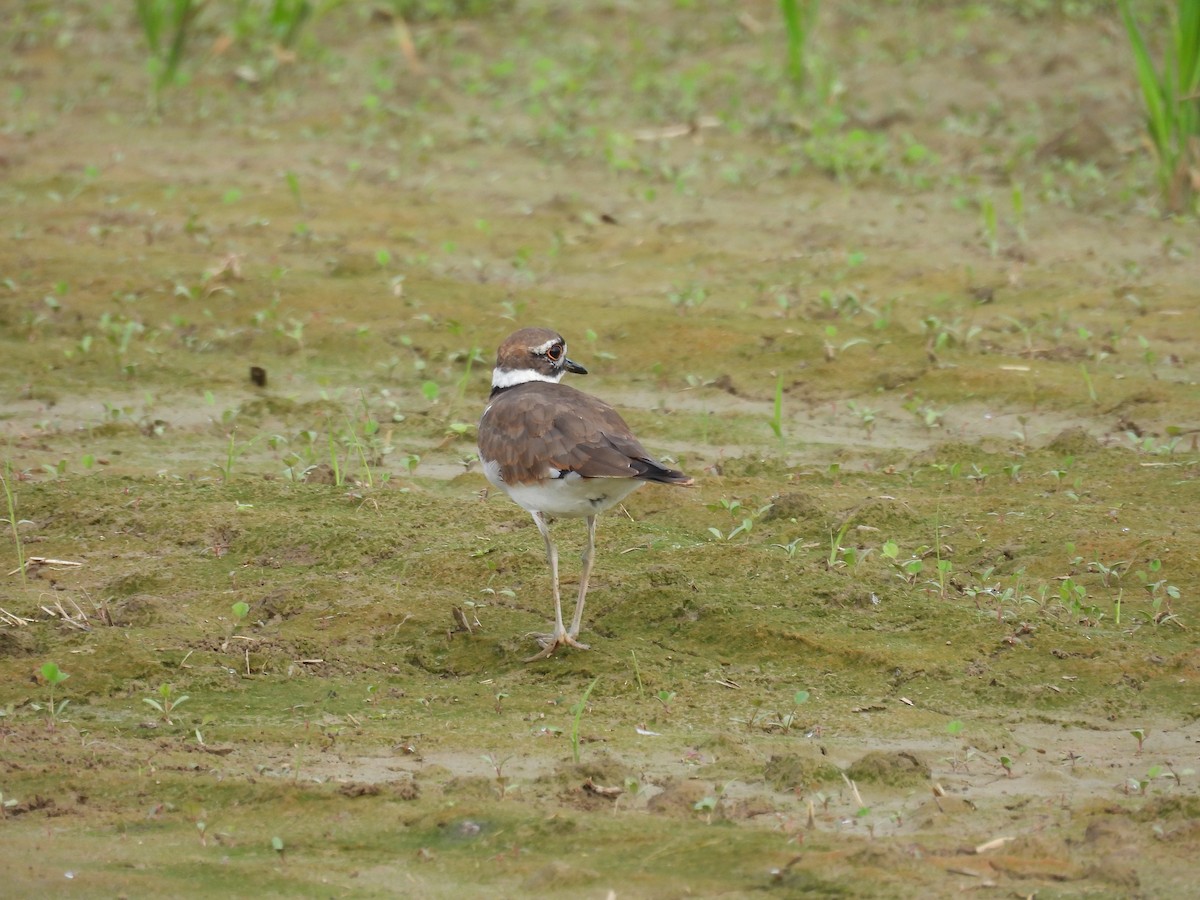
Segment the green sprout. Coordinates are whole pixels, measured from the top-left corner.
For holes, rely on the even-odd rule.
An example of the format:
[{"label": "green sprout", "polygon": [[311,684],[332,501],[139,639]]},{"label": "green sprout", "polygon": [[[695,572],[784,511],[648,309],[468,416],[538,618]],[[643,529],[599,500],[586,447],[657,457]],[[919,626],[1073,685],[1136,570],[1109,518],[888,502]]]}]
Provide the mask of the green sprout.
[{"label": "green sprout", "polygon": [[[40,674],[49,686],[49,704],[45,708],[53,724],[58,718],[69,703],[70,699],[64,699],[56,702],[55,693],[58,686],[70,677],[68,673],[61,671],[55,662],[47,662],[40,668]],[[34,704],[34,709],[41,709],[40,705]]]},{"label": "green sprout", "polygon": [[591,693],[601,678],[597,676],[588,686],[579,701],[571,709],[573,716],[571,735],[571,741],[574,763],[579,764],[581,755],[580,748],[580,735],[579,731],[581,719]]},{"label": "green sprout", "polygon": [[158,697],[143,698],[143,702],[157,710],[166,724],[172,724],[171,713],[190,698],[187,694],[175,696],[173,685],[164,682],[157,691]]}]

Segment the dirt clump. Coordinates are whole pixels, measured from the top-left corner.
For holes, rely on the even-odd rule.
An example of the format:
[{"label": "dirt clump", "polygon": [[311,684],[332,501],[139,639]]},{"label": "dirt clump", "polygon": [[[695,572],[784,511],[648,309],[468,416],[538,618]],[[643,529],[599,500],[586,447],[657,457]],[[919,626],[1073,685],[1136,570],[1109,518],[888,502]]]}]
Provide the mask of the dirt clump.
[{"label": "dirt clump", "polygon": [[839,777],[836,767],[814,752],[812,755],[802,755],[797,753],[773,755],[764,766],[763,775],[770,786],[779,791],[809,790],[824,782],[835,780]]},{"label": "dirt clump", "polygon": [[668,782],[661,792],[650,798],[646,807],[653,813],[671,816],[696,816],[696,807],[707,799],[715,796],[714,786],[710,783],[689,779]]},{"label": "dirt clump", "polygon": [[898,787],[918,784],[928,781],[931,776],[930,765],[916,754],[906,751],[888,751],[877,750],[869,752],[850,765],[846,771],[847,777],[859,782],[869,782]]},{"label": "dirt clump", "polygon": [[1066,456],[1080,456],[1100,450],[1102,446],[1099,441],[1084,428],[1080,426],[1071,426],[1061,431],[1046,445],[1046,449],[1052,452]]}]

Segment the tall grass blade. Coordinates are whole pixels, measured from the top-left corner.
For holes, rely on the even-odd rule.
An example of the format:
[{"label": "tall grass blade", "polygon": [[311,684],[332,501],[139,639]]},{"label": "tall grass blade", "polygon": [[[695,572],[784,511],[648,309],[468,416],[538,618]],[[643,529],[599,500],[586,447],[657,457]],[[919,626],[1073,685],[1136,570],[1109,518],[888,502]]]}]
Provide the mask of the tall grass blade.
[{"label": "tall grass blade", "polygon": [[293,48],[304,26],[309,19],[313,11],[312,3],[308,0],[275,0],[270,15],[271,24],[281,46],[286,49]]},{"label": "tall grass blade", "polygon": [[783,376],[782,373],[778,375],[774,398],[773,415],[769,425],[776,437],[782,444],[784,441],[782,417],[783,383]]},{"label": "tall grass blade", "polygon": [[600,679],[598,675],[587,687],[580,700],[572,709],[574,714],[571,733],[571,741],[573,753],[573,760],[577,765],[580,761],[581,756],[580,747],[580,736],[579,731],[581,719],[590,695]]},{"label": "tall grass blade", "polygon": [[27,585],[26,563],[23,544],[19,528],[19,522],[16,511],[16,499],[11,487],[12,469],[11,463],[6,461],[4,474],[0,474],[0,484],[3,488],[7,509],[7,519],[12,531],[16,550],[17,560],[23,586]]},{"label": "tall grass blade", "polygon": [[787,73],[789,78],[797,88],[803,88],[806,80],[806,63],[805,59],[806,47],[817,15],[818,0],[780,0],[780,6],[786,28],[788,44],[787,55]]},{"label": "tall grass blade", "polygon": [[[159,107],[162,90],[176,82],[183,60],[192,24],[204,0],[136,0],[135,13],[149,49],[155,107]],[[169,46],[164,46],[164,38],[169,32],[170,38]]]},{"label": "tall grass blade", "polygon": [[1195,0],[1179,0],[1170,17],[1170,32],[1164,48],[1161,68],[1156,64],[1128,0],[1119,0],[1119,8],[1133,57],[1135,71],[1146,109],[1146,128],[1156,156],[1156,176],[1160,193],[1168,210],[1178,212],[1191,208],[1200,185],[1200,37],[1200,3]]}]

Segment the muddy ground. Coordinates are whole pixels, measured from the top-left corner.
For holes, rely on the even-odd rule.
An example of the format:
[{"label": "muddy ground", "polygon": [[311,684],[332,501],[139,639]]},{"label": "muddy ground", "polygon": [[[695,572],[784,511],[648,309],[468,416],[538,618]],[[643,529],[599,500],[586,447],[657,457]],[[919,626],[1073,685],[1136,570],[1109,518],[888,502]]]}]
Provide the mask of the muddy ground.
[{"label": "muddy ground", "polygon": [[[0,121],[0,337],[5,533],[0,552],[0,851],[11,896],[818,896],[1172,897],[1189,892],[1200,847],[1197,454],[1200,278],[1194,216],[1161,217],[1124,35],[1110,3],[855,4],[822,10],[802,92],[785,79],[778,5],[766,3],[443,4],[407,5],[407,25],[363,4],[332,8],[285,51],[251,4],[207,4],[176,86],[154,101],[138,26],[119,4],[29,3],[6,15]],[[696,477],[694,489],[645,488],[603,519],[583,635],[593,648],[525,665],[552,610],[542,544],[528,516],[484,487],[473,439],[496,343],[528,323],[557,327],[591,374],[573,383],[615,403],[650,448]],[[558,524],[566,594],[574,588],[582,524]]]}]

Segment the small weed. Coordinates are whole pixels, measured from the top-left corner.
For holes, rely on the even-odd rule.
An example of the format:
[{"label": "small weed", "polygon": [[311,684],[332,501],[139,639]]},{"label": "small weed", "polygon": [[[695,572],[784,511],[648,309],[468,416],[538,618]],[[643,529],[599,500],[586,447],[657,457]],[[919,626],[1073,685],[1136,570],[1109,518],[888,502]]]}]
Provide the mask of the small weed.
[{"label": "small weed", "polygon": [[[838,551],[842,558],[843,563],[849,566],[856,572],[861,564],[874,552],[873,548],[865,548],[861,549],[854,547],[843,547],[839,546]],[[876,595],[872,593],[872,597],[876,598]],[[875,598],[874,602],[878,602]]]},{"label": "small weed", "polygon": [[512,757],[506,757],[500,760],[493,754],[486,754],[481,757],[483,761],[489,765],[493,771],[499,799],[504,800],[512,787],[509,777],[503,774],[503,767]]},{"label": "small weed", "polygon": [[889,540],[883,544],[880,550],[881,556],[893,566],[896,577],[910,585],[915,584],[917,578],[924,569],[924,563],[920,558],[914,557],[902,561],[899,556],[899,548],[895,541]]},{"label": "small weed", "polygon": [[987,245],[991,257],[997,256],[999,251],[998,228],[997,215],[995,205],[991,198],[987,196],[981,196],[978,201],[981,223],[981,231]]},{"label": "small weed", "polygon": [[774,400],[773,413],[772,417],[768,423],[772,431],[782,447],[784,444],[784,439],[782,415],[783,385],[783,375],[781,372],[777,377]]},{"label": "small weed", "polygon": [[511,600],[516,599],[517,595],[513,589],[509,588],[503,588],[497,589],[490,586],[490,585],[480,590],[480,593],[492,596],[501,596]]},{"label": "small weed", "polygon": [[692,283],[681,286],[677,286],[668,292],[668,299],[677,312],[681,315],[700,307],[708,300],[708,290],[702,285]]},{"label": "small weed", "polygon": [[[708,530],[715,540],[725,542],[730,541],[740,535],[748,534],[753,528],[756,520],[771,508],[773,504],[767,504],[754,511],[742,515],[740,523],[726,533],[718,527],[709,527]],[[743,506],[740,500],[729,500],[722,498],[717,505],[710,506],[711,509],[725,509],[736,518],[743,510]]]},{"label": "small weed", "polygon": [[340,465],[335,435],[332,427],[327,427],[327,445],[329,457],[329,463],[333,478],[333,482],[335,486],[339,487],[343,486],[345,477]]},{"label": "small weed", "polygon": [[766,728],[779,730],[785,733],[789,732],[795,724],[799,708],[810,700],[810,693],[805,690],[797,690],[792,697],[793,707],[790,712],[780,715],[777,721],[766,723]]},{"label": "small weed", "polygon": [[0,476],[0,484],[3,488],[6,502],[7,517],[6,519],[12,532],[19,570],[23,586],[27,586],[27,577],[24,547],[20,530],[20,522],[17,517],[16,506],[16,497],[12,489],[12,477],[13,473],[11,462],[6,460],[4,464],[4,471]]},{"label": "small weed", "polygon": [[746,723],[746,727],[748,731],[754,728],[754,724],[758,717],[765,702],[760,698],[751,701],[751,711]]},{"label": "small weed", "polygon": [[718,806],[719,798],[709,795],[697,801],[693,804],[693,810],[706,813],[706,822],[711,823],[712,816]]},{"label": "small weed", "polygon": [[936,561],[936,579],[929,582],[933,592],[937,593],[938,597],[944,600],[947,596],[946,587],[949,576],[953,570],[953,566],[950,560],[939,557]]},{"label": "small weed", "polygon": [[865,406],[860,406],[853,401],[848,401],[847,406],[851,413],[859,419],[859,424],[863,429],[868,440],[872,438],[878,410]]},{"label": "small weed", "polygon": [[1087,564],[1088,571],[1100,574],[1102,583],[1106,588],[1118,584],[1123,576],[1127,573],[1130,566],[1130,561],[1117,561],[1107,565],[1098,559]]},{"label": "small weed", "polygon": [[989,475],[988,471],[976,464],[972,463],[972,472],[967,474],[965,478],[973,483],[977,493],[981,491],[984,486]]},{"label": "small weed", "polygon": [[235,461],[251,447],[257,437],[245,442],[239,443],[236,438],[236,427],[229,431],[224,463],[217,463],[213,465],[221,474],[223,484],[229,484],[232,478]]},{"label": "small weed", "polygon": [[302,214],[306,212],[306,207],[302,195],[298,176],[295,172],[291,171],[284,172],[284,178],[291,196],[297,207],[298,211]]},{"label": "small weed", "polygon": [[[374,487],[376,480],[374,468],[381,464],[384,456],[391,453],[394,449],[388,440],[380,437],[380,423],[372,415],[365,394],[360,392],[362,411],[361,430],[347,416],[345,420],[346,428],[341,440],[358,460],[361,472],[361,482],[368,487]],[[378,480],[385,483],[389,475],[385,471]]]},{"label": "small weed", "polygon": [[838,342],[838,328],[834,325],[830,324],[825,326],[824,331],[823,351],[826,362],[832,362],[837,359],[840,354],[854,346],[865,345],[869,343],[865,338],[857,337]]},{"label": "small weed", "polygon": [[[974,756],[974,749],[968,748],[963,759],[957,752],[946,760],[954,771],[961,769],[965,770],[967,765]],[[955,719],[946,724],[945,729],[946,734],[952,738],[957,738],[961,736],[965,727],[963,721]]]},{"label": "small weed", "polygon": [[739,535],[749,533],[753,527],[754,522],[752,518],[746,517],[735,527],[727,533],[722,532],[719,528],[710,526],[708,530],[715,540],[727,542],[732,540]]},{"label": "small weed", "polygon": [[1025,209],[1024,190],[1021,184],[1013,183],[1010,196],[1013,213],[1013,227],[1021,244],[1027,244],[1028,240],[1025,225]]},{"label": "small weed", "polygon": [[581,756],[580,741],[580,723],[589,698],[593,690],[600,680],[600,676],[596,676],[585,690],[580,700],[571,709],[573,716],[571,732],[571,740],[573,759],[577,765],[580,761]]},{"label": "small weed", "polygon": [[1065,577],[1060,581],[1058,589],[1059,597],[1064,608],[1068,610],[1072,617],[1086,625],[1096,625],[1102,616],[1094,606],[1088,607],[1084,605],[1087,598],[1087,591],[1085,586],[1076,582],[1070,577]]},{"label": "small weed", "polygon": [[1151,347],[1149,341],[1142,335],[1138,335],[1137,339],[1142,353],[1142,360],[1147,369],[1147,373],[1151,378],[1156,380],[1157,377],[1154,372],[1154,367],[1157,361],[1157,356]]},{"label": "small weed", "polygon": [[49,704],[45,706],[35,703],[31,705],[36,710],[45,709],[50,719],[52,724],[56,723],[59,717],[70,702],[69,698],[56,702],[56,688],[70,677],[68,673],[61,671],[55,662],[46,662],[40,669],[40,674],[47,684],[49,689]]},{"label": "small weed", "polygon": [[228,630],[226,637],[221,646],[222,652],[228,650],[228,646],[230,641],[248,616],[250,609],[249,604],[244,601],[239,601],[231,604],[231,611],[233,618]]},{"label": "small weed", "polygon": [[1155,559],[1149,562],[1147,571],[1139,570],[1135,576],[1149,595],[1153,612],[1152,620],[1156,625],[1171,622],[1183,627],[1177,616],[1172,612],[1171,601],[1180,599],[1181,591],[1177,586],[1168,582],[1166,578],[1156,577],[1161,573],[1162,565],[1161,560]]},{"label": "small weed", "polygon": [[1085,384],[1091,402],[1094,406],[1099,404],[1099,400],[1094,383],[1088,370],[1086,364],[1081,363],[1080,368],[1083,380]]},{"label": "small weed", "polygon": [[1015,574],[1015,584],[1002,588],[1000,583],[987,584],[994,570],[990,566],[979,574],[977,584],[969,585],[963,588],[963,594],[975,601],[977,609],[982,611],[984,607],[984,598],[995,601],[997,622],[1003,620],[1006,608],[1028,603],[1037,604],[1037,599],[1027,594],[1022,594],[1022,580],[1023,572],[1019,571]]},{"label": "small weed", "polygon": [[127,361],[126,357],[135,339],[146,333],[145,326],[139,321],[125,317],[124,315],[105,312],[99,318],[97,326],[112,352],[114,362],[118,370],[128,377],[136,373],[136,364]]},{"label": "small weed", "polygon": [[981,327],[974,325],[964,324],[960,318],[947,322],[931,314],[922,319],[921,326],[927,337],[927,349],[931,356],[952,347],[965,349],[981,334]]},{"label": "small weed", "polygon": [[937,410],[931,405],[921,401],[918,397],[904,404],[904,408],[915,416],[926,429],[932,430],[943,425],[943,420],[946,410]]},{"label": "small weed", "polygon": [[789,559],[794,559],[798,550],[810,545],[805,545],[803,536],[794,539],[786,544],[775,543],[770,546],[781,549]]},{"label": "small weed", "polygon": [[[1145,795],[1149,787],[1154,781],[1162,779],[1170,779],[1175,782],[1177,787],[1181,785],[1181,780],[1178,773],[1174,770],[1170,761],[1163,764],[1157,764],[1149,767],[1144,777],[1140,779],[1128,778],[1123,787],[1125,794],[1136,793],[1140,795]],[[1184,770],[1184,774],[1190,774],[1192,770]]]},{"label": "small weed", "polygon": [[845,554],[841,545],[852,523],[848,519],[836,533],[830,530],[830,549],[826,561],[827,570],[832,571],[845,565],[845,563],[840,557]]},{"label": "small weed", "polygon": [[189,697],[187,694],[175,696],[173,684],[163,683],[157,691],[158,696],[143,698],[143,702],[149,705],[158,711],[163,721],[168,725],[173,724],[171,715],[179,706],[188,701]]},{"label": "small weed", "polygon": [[742,502],[736,498],[732,499],[722,498],[715,504],[709,504],[708,508],[715,511],[721,509],[728,511],[730,515],[736,517],[738,513],[743,507]]},{"label": "small weed", "polygon": [[1044,474],[1053,478],[1055,486],[1054,490],[1056,494],[1061,488],[1064,480],[1069,472],[1066,464],[1064,467],[1049,470]]},{"label": "small weed", "polygon": [[451,362],[463,361],[463,372],[456,381],[454,402],[447,411],[448,419],[453,410],[463,402],[472,380],[473,370],[476,365],[486,365],[486,358],[481,347],[473,346],[468,350],[461,350],[451,354]]}]

